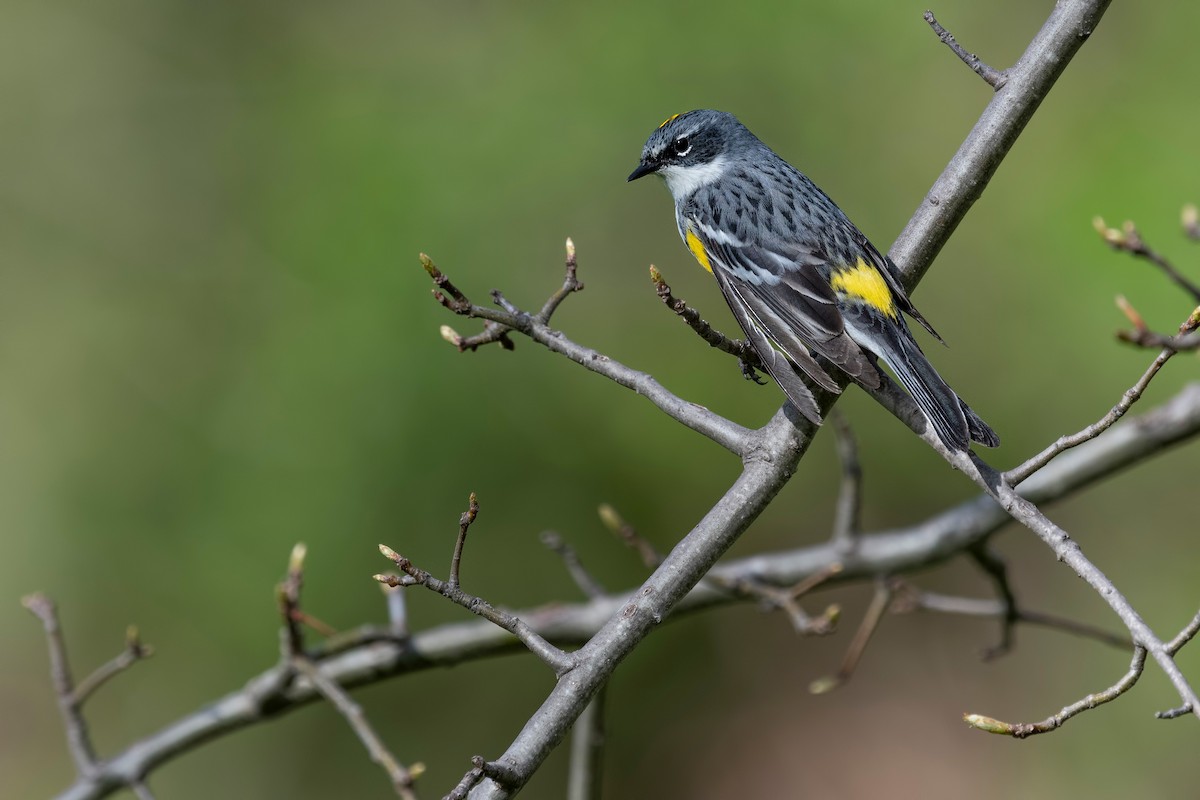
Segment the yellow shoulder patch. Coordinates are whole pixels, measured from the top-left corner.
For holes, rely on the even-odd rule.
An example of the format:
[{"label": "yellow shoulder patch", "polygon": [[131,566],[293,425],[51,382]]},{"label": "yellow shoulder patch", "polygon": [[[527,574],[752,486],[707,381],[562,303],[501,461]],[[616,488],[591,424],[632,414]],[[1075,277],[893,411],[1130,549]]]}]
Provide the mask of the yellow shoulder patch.
[{"label": "yellow shoulder patch", "polygon": [[859,301],[893,318],[897,318],[897,310],[893,296],[885,280],[876,267],[869,265],[860,257],[855,265],[841,268],[834,272],[831,279],[831,286],[835,291],[855,300]]},{"label": "yellow shoulder patch", "polygon": [[713,272],[711,262],[699,237],[689,228],[686,232],[685,237],[685,241],[689,249],[703,268],[711,274]]},{"label": "yellow shoulder patch", "polygon": [[676,119],[681,115],[677,113],[671,116],[662,122],[658,128],[660,129],[664,127],[671,122]]}]

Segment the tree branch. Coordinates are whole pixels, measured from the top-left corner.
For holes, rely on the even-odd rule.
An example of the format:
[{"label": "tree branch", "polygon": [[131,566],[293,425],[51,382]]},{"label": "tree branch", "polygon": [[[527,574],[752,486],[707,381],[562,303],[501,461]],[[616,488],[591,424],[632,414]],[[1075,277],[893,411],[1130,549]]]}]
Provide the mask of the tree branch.
[{"label": "tree branch", "polygon": [[1074,55],[1094,31],[1111,0],[1058,0],[1051,14],[1018,61],[1005,72],[1008,80],[995,94],[975,125],[893,245],[889,254],[899,267],[906,289],[912,290],[973,204],[981,195],[1000,164]]},{"label": "tree branch", "polygon": [[41,620],[46,635],[49,651],[51,677],[67,737],[68,749],[74,762],[78,776],[84,779],[91,778],[97,771],[96,757],[81,710],[72,677],[65,643],[55,604],[48,596],[38,593],[22,598],[22,605]]},{"label": "tree branch", "polygon": [[[827,578],[829,584],[871,580],[878,574],[902,574],[939,565],[996,532],[1010,519],[990,497],[982,495],[909,527],[861,535],[854,554],[846,556],[832,542],[786,551],[764,553],[718,565],[712,573],[731,581],[747,578],[786,588],[841,563],[841,570]],[[241,688],[139,740],[114,757],[99,764],[94,776],[79,779],[59,797],[65,800],[88,800],[105,797],[200,743],[277,717],[320,697],[308,679],[292,680],[288,670],[276,666],[251,679]],[[507,632],[484,620],[436,626],[399,640],[388,628],[363,627],[313,648],[312,658],[319,658],[324,674],[345,688],[373,683],[395,676],[520,651],[523,646]],[[1017,491],[1034,502],[1045,503],[1068,496],[1116,472],[1130,468],[1172,446],[1200,435],[1200,383],[1194,383],[1154,410],[1127,419],[1104,435],[1058,458],[1023,483]],[[560,647],[586,642],[609,620],[637,598],[633,590],[575,604],[555,604],[514,612],[541,636]],[[748,601],[708,582],[698,585],[677,604],[669,620],[712,607]],[[1188,629],[1200,629],[1199,614]]]},{"label": "tree branch", "polygon": [[968,66],[996,91],[1001,90],[1007,81],[1007,76],[1004,71],[994,69],[980,59],[977,55],[970,53],[963,48],[949,31],[939,24],[932,11],[926,11],[923,17],[942,43],[946,45]]}]

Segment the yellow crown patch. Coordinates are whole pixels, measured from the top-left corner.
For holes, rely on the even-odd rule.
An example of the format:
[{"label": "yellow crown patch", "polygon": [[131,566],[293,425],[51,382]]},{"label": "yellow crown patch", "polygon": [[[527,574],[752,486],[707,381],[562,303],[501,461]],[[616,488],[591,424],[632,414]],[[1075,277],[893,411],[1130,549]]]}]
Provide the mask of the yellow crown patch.
[{"label": "yellow crown patch", "polygon": [[677,113],[671,116],[662,122],[658,128],[661,129],[674,120],[678,118],[681,115]]}]

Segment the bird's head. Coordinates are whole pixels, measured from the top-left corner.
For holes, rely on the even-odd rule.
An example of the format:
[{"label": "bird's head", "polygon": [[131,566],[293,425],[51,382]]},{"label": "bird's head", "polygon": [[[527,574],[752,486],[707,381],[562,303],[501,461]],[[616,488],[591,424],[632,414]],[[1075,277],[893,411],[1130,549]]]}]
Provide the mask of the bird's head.
[{"label": "bird's head", "polygon": [[639,164],[627,179],[631,181],[649,174],[660,174],[677,200],[685,198],[702,186],[720,178],[740,148],[749,147],[758,140],[731,114],[713,110],[696,110],[670,117],[651,134],[644,146]]}]

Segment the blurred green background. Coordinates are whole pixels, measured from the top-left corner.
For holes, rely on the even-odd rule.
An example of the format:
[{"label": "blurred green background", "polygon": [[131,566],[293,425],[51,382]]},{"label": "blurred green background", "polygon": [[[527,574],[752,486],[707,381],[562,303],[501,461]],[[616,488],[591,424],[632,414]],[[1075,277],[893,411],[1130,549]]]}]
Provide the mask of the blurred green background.
[{"label": "blurred green background", "polygon": [[[750,386],[661,306],[646,276],[649,263],[721,327],[733,325],[716,290],[679,243],[664,188],[624,182],[649,131],[667,115],[705,105],[729,110],[824,187],[882,248],[892,241],[990,97],[987,87],[938,43],[921,19],[924,3],[513,3],[113,1],[79,6],[11,0],[0,36],[0,376],[0,531],[0,796],[45,797],[71,782],[39,625],[17,603],[21,594],[45,589],[59,601],[77,675],[116,654],[125,624],[136,621],[159,655],[107,686],[87,708],[98,749],[107,755],[239,685],[276,659],[274,590],[294,541],[310,545],[306,608],[339,628],[384,618],[375,545],[382,540],[442,574],[469,490],[483,503],[462,570],[467,588],[512,607],[577,597],[538,532],[560,530],[609,587],[635,586],[643,570],[601,527],[594,508],[609,501],[664,550],[684,534],[738,473],[737,461],[630,393],[518,338],[516,351],[458,354],[437,335],[440,324],[476,331],[434,304],[415,255],[425,250],[477,301],[494,287],[532,308],[560,283],[563,238],[575,238],[586,291],[569,299],[554,320],[570,337],[656,376],[672,390],[746,424],[761,425],[781,402],[777,388]],[[607,797],[827,797],[1192,796],[1195,722],[1152,719],[1176,698],[1153,666],[1132,696],[1023,744],[969,732],[958,719],[964,710],[1030,721],[1111,683],[1127,668],[1128,655],[1056,634],[1022,629],[1017,653],[986,665],[974,653],[995,637],[994,623],[919,615],[888,619],[852,684],[826,697],[809,697],[808,681],[835,669],[870,591],[859,585],[818,596],[846,607],[847,630],[825,641],[796,640],[784,619],[739,606],[660,629],[618,670],[611,696]],[[1005,467],[1104,413],[1151,358],[1114,342],[1114,294],[1125,293],[1156,329],[1171,330],[1190,309],[1185,298],[1146,266],[1103,248],[1090,218],[1138,219],[1146,237],[1195,275],[1196,254],[1178,235],[1179,206],[1198,199],[1194,40],[1200,6],[1178,3],[1154,11],[1116,2],[923,283],[916,300],[953,347],[932,347],[933,361],[1006,441],[990,460]],[[1165,637],[1196,609],[1192,447],[1174,452],[1056,508],[1054,513]],[[424,794],[438,797],[462,775],[472,754],[498,755],[551,687],[547,670],[519,655],[388,682],[356,693],[400,759],[427,763]],[[316,706],[208,744],[158,770],[149,782],[161,798],[391,796],[386,781],[336,714]],[[975,491],[860,392],[840,402],[862,440],[868,529],[913,523]],[[741,554],[814,542],[827,534],[837,484],[833,446],[823,433],[790,485],[734,550]],[[944,1],[933,9],[966,45],[999,67],[1014,61],[1053,4]],[[1027,605],[1114,626],[1104,605],[1024,531],[999,539]],[[924,586],[982,596],[989,590],[968,565],[956,563],[919,577]],[[526,790],[533,799],[564,795],[565,747]],[[412,597],[417,628],[468,617],[435,597]],[[1196,359],[1182,356],[1151,388],[1148,407],[1196,374]],[[1200,677],[1194,647],[1182,665]]]}]

